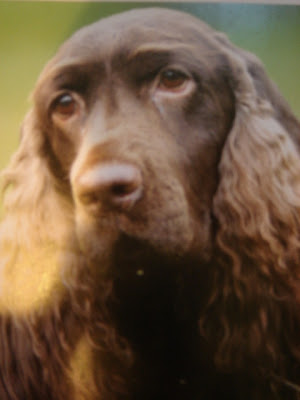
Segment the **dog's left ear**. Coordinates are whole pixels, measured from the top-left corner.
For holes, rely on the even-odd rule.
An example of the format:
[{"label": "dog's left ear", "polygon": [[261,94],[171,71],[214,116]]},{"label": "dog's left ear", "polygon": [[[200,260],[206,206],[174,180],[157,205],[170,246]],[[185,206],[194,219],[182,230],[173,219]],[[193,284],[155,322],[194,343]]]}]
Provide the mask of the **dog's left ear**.
[{"label": "dog's left ear", "polygon": [[[300,124],[275,86],[269,79],[262,66],[256,57],[236,48],[221,37],[223,53],[227,61],[226,74],[235,99],[235,118],[223,148],[219,168],[219,183],[213,202],[213,213],[216,219],[216,253],[219,260],[214,272],[217,276],[215,280],[217,287],[213,288],[204,329],[204,335],[210,335],[213,327],[214,332],[219,332],[218,341],[216,345],[216,362],[220,365],[242,366],[241,353],[247,361],[261,359],[271,368],[275,355],[280,353],[278,338],[286,317],[293,321],[299,319],[291,307],[299,297],[300,255],[300,159],[299,155],[300,139]],[[213,314],[208,311],[216,302],[222,311],[223,321],[213,321]],[[292,337],[291,328],[285,326],[287,337]],[[244,315],[246,320],[236,321],[236,315]],[[287,347],[292,348],[294,344],[291,339]],[[243,350],[241,343],[245,343],[244,337],[248,338]]]},{"label": "dog's left ear", "polygon": [[276,265],[282,264],[280,258],[286,249],[298,243],[300,202],[300,124],[275,86],[267,76],[260,61],[253,55],[227,44],[225,52],[229,66],[228,78],[235,98],[235,118],[224,147],[219,167],[220,181],[214,201],[214,212],[219,223],[220,231],[220,236],[227,240],[229,236],[258,241],[261,247],[264,243],[268,248],[271,254],[276,254]]}]

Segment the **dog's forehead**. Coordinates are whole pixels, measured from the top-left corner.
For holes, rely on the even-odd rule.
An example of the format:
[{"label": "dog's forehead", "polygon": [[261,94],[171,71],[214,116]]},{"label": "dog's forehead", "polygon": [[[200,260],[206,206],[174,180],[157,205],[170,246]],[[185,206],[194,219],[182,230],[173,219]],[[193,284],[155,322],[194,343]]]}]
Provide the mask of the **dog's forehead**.
[{"label": "dog's forehead", "polygon": [[78,31],[62,45],[54,59],[56,63],[72,60],[91,61],[100,59],[108,59],[118,53],[133,52],[137,49],[145,45],[161,46],[163,43],[166,47],[182,43],[206,47],[211,47],[211,40],[214,30],[198,19],[188,14],[174,10],[164,9],[137,9],[106,18],[83,28]]}]

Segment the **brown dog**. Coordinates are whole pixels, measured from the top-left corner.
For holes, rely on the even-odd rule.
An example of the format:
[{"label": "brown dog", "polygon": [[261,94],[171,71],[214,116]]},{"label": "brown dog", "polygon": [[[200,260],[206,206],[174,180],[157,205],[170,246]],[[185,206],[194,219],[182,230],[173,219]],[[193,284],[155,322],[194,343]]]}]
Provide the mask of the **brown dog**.
[{"label": "brown dog", "polygon": [[0,349],[0,400],[198,400],[227,399],[260,400],[300,398],[300,288],[299,248],[300,166],[299,155],[300,125],[254,56],[233,46],[226,38],[192,16],[175,11],[160,9],[146,9],[132,11],[102,20],[75,33],[60,49],[41,74],[34,92],[34,105],[23,125],[21,144],[4,174],[6,216],[1,226]]}]

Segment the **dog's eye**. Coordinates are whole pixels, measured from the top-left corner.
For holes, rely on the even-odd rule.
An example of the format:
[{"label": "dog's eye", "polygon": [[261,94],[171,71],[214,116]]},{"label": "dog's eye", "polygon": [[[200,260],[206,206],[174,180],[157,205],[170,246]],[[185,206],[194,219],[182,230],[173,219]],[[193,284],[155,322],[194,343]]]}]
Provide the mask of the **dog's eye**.
[{"label": "dog's eye", "polygon": [[77,103],[76,101],[71,94],[66,93],[57,98],[57,99],[54,104],[53,109],[53,111],[61,116],[66,118],[72,116],[77,110]]},{"label": "dog's eye", "polygon": [[159,86],[161,89],[168,90],[174,90],[178,89],[186,82],[188,78],[183,72],[177,70],[171,69],[169,69],[162,72],[160,78]]}]

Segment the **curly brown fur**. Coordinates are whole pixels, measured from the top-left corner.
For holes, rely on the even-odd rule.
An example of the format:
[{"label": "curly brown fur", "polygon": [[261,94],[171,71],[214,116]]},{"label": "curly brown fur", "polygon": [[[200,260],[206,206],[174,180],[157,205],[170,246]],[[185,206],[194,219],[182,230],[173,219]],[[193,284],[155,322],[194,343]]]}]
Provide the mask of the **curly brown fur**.
[{"label": "curly brown fur", "polygon": [[34,106],[24,121],[20,146],[3,175],[6,214],[0,227],[0,400],[108,400],[283,399],[300,400],[300,301],[299,290],[300,124],[255,56],[233,46],[226,37],[189,15],[161,8],[131,11],[102,20],[75,33],[60,49],[41,74],[33,95]]}]

